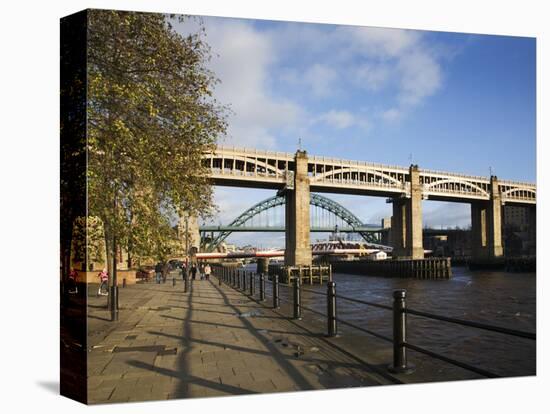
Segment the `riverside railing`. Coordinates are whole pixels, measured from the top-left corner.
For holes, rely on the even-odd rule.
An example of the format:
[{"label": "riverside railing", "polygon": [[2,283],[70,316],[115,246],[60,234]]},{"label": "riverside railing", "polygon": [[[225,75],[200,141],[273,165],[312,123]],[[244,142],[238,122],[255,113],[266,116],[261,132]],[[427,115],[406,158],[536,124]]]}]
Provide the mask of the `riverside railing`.
[{"label": "riverside railing", "polygon": [[[280,293],[280,285],[278,275],[274,275],[272,280],[267,280],[265,274],[260,274],[221,267],[216,267],[213,272],[224,283],[247,294],[246,279],[248,275],[249,284],[248,295],[255,300],[256,292],[255,285],[257,275],[259,280],[259,301],[264,302],[266,295],[266,282],[271,285],[272,306],[275,310],[280,308],[280,303],[285,302],[292,306],[293,312],[292,319],[302,320],[302,309],[326,318],[328,338],[339,336],[338,323],[365,333],[392,344],[393,348],[393,362],[388,368],[391,373],[409,374],[415,371],[415,367],[408,362],[407,348],[409,349],[488,378],[496,378],[500,375],[474,366],[411,343],[407,339],[407,314],[490,332],[532,340],[536,340],[536,334],[529,332],[496,326],[429,313],[408,308],[406,304],[407,292],[403,289],[393,290],[393,302],[391,306],[336,294],[336,283],[332,281],[327,282],[327,291],[323,292],[302,288],[299,278],[294,279],[292,285],[287,286],[292,289],[292,300],[282,299]],[[341,300],[385,310],[392,313],[392,323],[393,333],[392,338],[342,319],[337,316],[337,300]],[[325,297],[327,305],[327,310],[326,314],[303,305],[301,298],[303,292]]]}]

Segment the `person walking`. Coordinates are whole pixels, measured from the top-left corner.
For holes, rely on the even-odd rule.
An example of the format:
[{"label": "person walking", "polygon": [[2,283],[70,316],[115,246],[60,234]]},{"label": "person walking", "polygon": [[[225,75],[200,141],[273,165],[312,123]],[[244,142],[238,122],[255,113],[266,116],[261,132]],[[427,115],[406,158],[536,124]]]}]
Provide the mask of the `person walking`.
[{"label": "person walking", "polygon": [[208,281],[211,273],[211,268],[209,264],[207,263],[204,268],[204,273],[206,281],[207,279]]},{"label": "person walking", "polygon": [[157,284],[160,284],[161,279],[162,275],[162,264],[159,262],[158,261],[155,267],[155,272],[156,280]]},{"label": "person walking", "polygon": [[[97,275],[100,279],[100,285],[98,291],[97,296],[103,295],[104,296],[108,295],[108,280],[109,276],[106,268],[105,268]],[[105,289],[105,293],[102,292],[104,287]]]},{"label": "person walking", "polygon": [[197,269],[196,265],[194,264],[192,264],[191,268],[191,272],[192,280],[195,280],[196,279]]}]

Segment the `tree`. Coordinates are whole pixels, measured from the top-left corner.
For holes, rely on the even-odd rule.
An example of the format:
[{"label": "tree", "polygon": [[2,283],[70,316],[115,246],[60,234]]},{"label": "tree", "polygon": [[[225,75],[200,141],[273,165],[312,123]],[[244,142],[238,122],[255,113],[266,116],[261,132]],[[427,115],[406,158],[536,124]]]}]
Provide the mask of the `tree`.
[{"label": "tree", "polygon": [[204,153],[213,150],[217,138],[226,131],[225,109],[211,96],[217,80],[206,66],[210,58],[209,46],[203,41],[204,28],[184,38],[174,30],[170,22],[174,18],[160,14],[97,10],[91,10],[88,19],[88,144],[88,193],[89,215],[99,217],[104,224],[109,266],[111,271],[113,237],[129,246],[136,255],[153,255],[160,259],[165,256],[173,234],[170,218],[186,213],[207,216],[212,210],[212,192],[207,177],[207,171],[201,160]]}]

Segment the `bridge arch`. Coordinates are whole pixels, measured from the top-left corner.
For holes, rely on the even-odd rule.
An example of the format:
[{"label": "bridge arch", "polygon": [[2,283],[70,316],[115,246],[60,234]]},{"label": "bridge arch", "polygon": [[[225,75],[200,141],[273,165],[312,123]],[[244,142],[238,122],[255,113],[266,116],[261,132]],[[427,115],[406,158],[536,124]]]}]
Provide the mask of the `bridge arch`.
[{"label": "bridge arch", "polygon": [[[363,224],[360,219],[342,205],[328,198],[318,194],[310,193],[310,205],[319,207],[333,214],[341,219],[353,228],[361,227]],[[287,204],[284,196],[273,196],[254,205],[242,213],[230,223],[229,227],[234,227],[243,226],[246,222],[262,212],[268,209]],[[209,251],[217,248],[232,232],[230,231],[222,231],[212,241],[209,246]],[[378,243],[373,234],[366,232],[358,232],[366,242],[373,243]]]}]

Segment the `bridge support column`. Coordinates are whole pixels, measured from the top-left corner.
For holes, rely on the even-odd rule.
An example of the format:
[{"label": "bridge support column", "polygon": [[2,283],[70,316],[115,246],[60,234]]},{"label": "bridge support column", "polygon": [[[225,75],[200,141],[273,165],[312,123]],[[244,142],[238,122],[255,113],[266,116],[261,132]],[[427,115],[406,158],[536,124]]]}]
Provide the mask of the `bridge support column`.
[{"label": "bridge support column", "polygon": [[471,204],[471,217],[472,229],[471,233],[472,253],[472,257],[474,261],[489,261],[503,257],[502,234],[502,202],[497,180],[497,176],[491,176],[490,193],[490,201],[476,201]]},{"label": "bridge support column", "polygon": [[410,197],[393,198],[393,213],[391,225],[391,240],[393,248],[393,257],[405,257],[413,259],[420,259],[424,258],[424,253],[422,233],[422,187],[420,183],[420,177],[419,170],[417,165],[411,165],[409,171]]},{"label": "bridge support column", "polygon": [[312,256],[310,240],[310,189],[308,173],[308,160],[306,151],[297,151],[295,157],[295,167],[293,183],[293,189],[289,188],[285,190],[286,203],[285,218],[285,236],[286,241],[285,252],[285,265],[290,266],[298,266],[303,265],[308,266],[312,264]]}]

